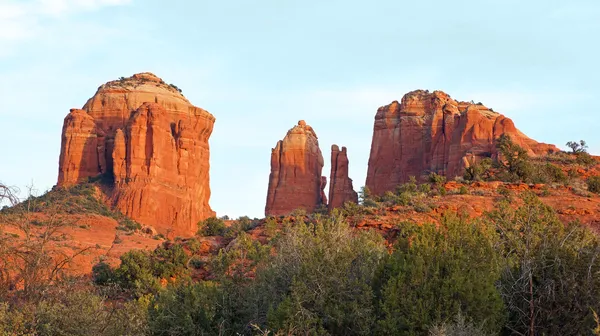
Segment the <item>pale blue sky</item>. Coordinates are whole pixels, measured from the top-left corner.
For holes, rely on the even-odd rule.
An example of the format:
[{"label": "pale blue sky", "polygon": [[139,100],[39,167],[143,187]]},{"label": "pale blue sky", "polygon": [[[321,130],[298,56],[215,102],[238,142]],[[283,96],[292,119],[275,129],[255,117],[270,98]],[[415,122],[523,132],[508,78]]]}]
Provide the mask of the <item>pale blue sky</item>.
[{"label": "pale blue sky", "polygon": [[22,187],[32,182],[41,192],[56,183],[62,121],[71,107],[81,107],[101,83],[147,70],[180,87],[191,102],[213,113],[217,119],[211,142],[211,204],[217,214],[263,216],[269,173],[270,150],[299,119],[305,119],[317,132],[326,163],[323,175],[329,176],[330,144],[349,147],[350,171],[356,189],[364,185],[375,110],[413,89],[443,90],[458,99],[480,101],[513,119],[519,129],[534,139],[563,146],[569,140],[587,139],[592,153],[600,154],[600,120],[597,101],[600,89],[600,1],[506,0],[439,1],[263,0],[245,1],[111,0],[0,0],[0,122],[1,130],[0,181]]}]

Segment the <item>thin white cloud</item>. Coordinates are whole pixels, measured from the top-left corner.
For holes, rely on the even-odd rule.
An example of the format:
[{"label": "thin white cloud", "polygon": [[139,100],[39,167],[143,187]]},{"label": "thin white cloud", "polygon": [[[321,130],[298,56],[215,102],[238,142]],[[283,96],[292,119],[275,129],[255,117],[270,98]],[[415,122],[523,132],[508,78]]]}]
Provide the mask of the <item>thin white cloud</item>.
[{"label": "thin white cloud", "polygon": [[104,7],[115,6],[119,6],[129,4],[132,0],[27,0],[29,1],[0,0],[0,50],[6,53],[13,48],[19,43],[32,39],[43,34],[48,29],[47,25],[52,24],[52,21],[63,20],[78,13],[87,12],[98,10]]},{"label": "thin white cloud", "polygon": [[124,5],[130,3],[130,0],[36,0],[40,13],[58,16],[81,11],[85,11],[96,10],[102,7]]}]

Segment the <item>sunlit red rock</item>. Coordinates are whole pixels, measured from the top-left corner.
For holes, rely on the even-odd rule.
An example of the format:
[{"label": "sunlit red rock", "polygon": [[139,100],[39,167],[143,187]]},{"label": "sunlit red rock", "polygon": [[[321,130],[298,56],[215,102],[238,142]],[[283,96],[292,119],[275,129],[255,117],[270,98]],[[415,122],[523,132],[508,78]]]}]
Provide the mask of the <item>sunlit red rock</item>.
[{"label": "sunlit red rock", "polygon": [[395,101],[378,109],[375,119],[366,185],[374,194],[381,194],[408,180],[410,176],[421,178],[432,171],[450,178],[462,175],[465,167],[483,158],[497,155],[495,141],[503,134],[509,135],[515,143],[521,146],[534,156],[559,150],[555,146],[537,142],[529,138],[517,129],[511,120],[479,103],[457,102],[444,92],[438,91],[433,92],[418,90],[406,94],[400,103]]},{"label": "sunlit red rock", "polygon": [[167,84],[153,74],[143,73],[101,85],[93,97],[84,105],[83,110],[73,110],[65,120],[59,167],[58,185],[62,186],[81,182],[101,174],[114,182],[110,196],[115,206],[128,216],[144,224],[151,225],[162,233],[191,234],[195,232],[197,222],[214,214],[208,203],[210,197],[209,174],[209,138],[212,132],[215,119],[210,113],[191,104],[175,86]]},{"label": "sunlit red rock", "polygon": [[298,125],[289,130],[283,140],[278,141],[277,145],[272,149],[271,158],[271,170],[265,211],[266,215],[286,215],[297,209],[303,209],[310,213],[322,205],[326,205],[324,190],[327,179],[321,176],[324,162],[316,134],[312,128],[303,121],[299,121]]},{"label": "sunlit red rock", "polygon": [[341,149],[336,145],[332,145],[331,152],[331,171],[330,178],[329,201],[328,206],[330,210],[336,208],[343,206],[347,202],[351,202],[358,203],[358,196],[356,192],[353,188],[352,179],[349,178],[349,163],[346,146]]}]

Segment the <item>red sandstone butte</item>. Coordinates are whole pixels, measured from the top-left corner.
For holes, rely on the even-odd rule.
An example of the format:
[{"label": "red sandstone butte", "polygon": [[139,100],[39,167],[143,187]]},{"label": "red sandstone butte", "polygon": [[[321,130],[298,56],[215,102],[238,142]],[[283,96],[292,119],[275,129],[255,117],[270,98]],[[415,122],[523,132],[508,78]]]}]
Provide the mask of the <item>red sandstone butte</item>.
[{"label": "red sandstone butte", "polygon": [[272,149],[271,158],[271,170],[265,212],[266,216],[275,216],[286,215],[297,209],[303,209],[310,213],[327,202],[324,192],[326,178],[321,176],[324,163],[323,157],[318,143],[317,136],[313,129],[303,121],[299,121],[298,125],[289,130],[283,140],[278,141],[276,147]]},{"label": "red sandstone butte", "polygon": [[195,233],[198,221],[214,215],[208,203],[210,197],[209,176],[209,140],[215,120],[212,114],[191,104],[175,86],[169,85],[152,73],[140,73],[131,77],[109,82],[99,87],[95,95],[79,110],[73,109],[65,119],[63,129],[58,182],[59,186],[72,185],[100,175],[114,179],[110,195],[115,207],[128,216],[143,224],[152,226],[162,233],[170,232],[186,235]]},{"label": "red sandstone butte", "polygon": [[331,171],[330,178],[329,201],[328,208],[331,210],[342,206],[347,202],[351,202],[358,203],[358,196],[356,192],[353,188],[352,179],[349,178],[349,161],[347,155],[347,151],[346,147],[342,147],[341,152],[338,146],[334,144],[331,148]]},{"label": "red sandstone butte", "polygon": [[536,142],[518,130],[510,119],[478,103],[457,102],[444,92],[419,90],[410,92],[403,97],[401,103],[395,101],[388,105],[379,108],[375,117],[374,128],[366,184],[372,193],[379,195],[407,181],[410,176],[421,178],[432,171],[450,178],[462,175],[465,167],[483,158],[496,156],[495,140],[503,134],[509,135],[515,143],[521,146],[534,156],[560,150],[554,146]]}]

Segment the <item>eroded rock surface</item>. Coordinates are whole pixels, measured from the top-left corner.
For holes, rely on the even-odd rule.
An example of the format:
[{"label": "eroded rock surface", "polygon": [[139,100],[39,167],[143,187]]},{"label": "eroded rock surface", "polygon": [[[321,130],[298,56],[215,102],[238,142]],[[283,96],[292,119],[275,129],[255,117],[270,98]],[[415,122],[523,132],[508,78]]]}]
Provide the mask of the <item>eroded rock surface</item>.
[{"label": "eroded rock surface", "polygon": [[115,206],[125,214],[141,223],[155,227],[161,233],[171,232],[188,235],[195,232],[197,222],[214,214],[208,203],[210,197],[209,174],[209,138],[212,132],[215,119],[210,113],[191,104],[174,85],[169,85],[151,73],[141,73],[102,85],[91,99],[84,106],[82,110],[74,110],[66,117],[63,129],[58,185],[69,185],[84,181],[91,177],[101,176],[110,181],[114,180],[110,196]]},{"label": "eroded rock surface", "polygon": [[272,149],[271,160],[271,168],[265,213],[268,216],[272,215],[276,216],[289,214],[296,209],[303,209],[311,213],[317,208],[326,204],[324,190],[326,183],[326,178],[321,176],[324,162],[316,134],[312,128],[303,121],[299,121],[297,125],[288,131],[285,137]]},{"label": "eroded rock surface", "polygon": [[496,156],[495,140],[503,134],[509,135],[515,143],[521,146],[533,156],[559,150],[555,146],[537,142],[519,131],[510,119],[486,107],[480,103],[476,104],[456,101],[444,92],[418,90],[405,94],[400,103],[395,101],[388,105],[379,108],[376,114],[366,184],[372,193],[381,194],[408,180],[410,176],[421,178],[432,171],[450,178],[462,175],[465,167],[483,158]]},{"label": "eroded rock surface", "polygon": [[343,206],[347,202],[351,202],[358,203],[358,196],[356,192],[353,188],[352,179],[349,178],[349,163],[346,146],[341,148],[334,144],[331,149],[331,171],[330,178],[329,201],[328,206],[330,210],[336,208]]}]

